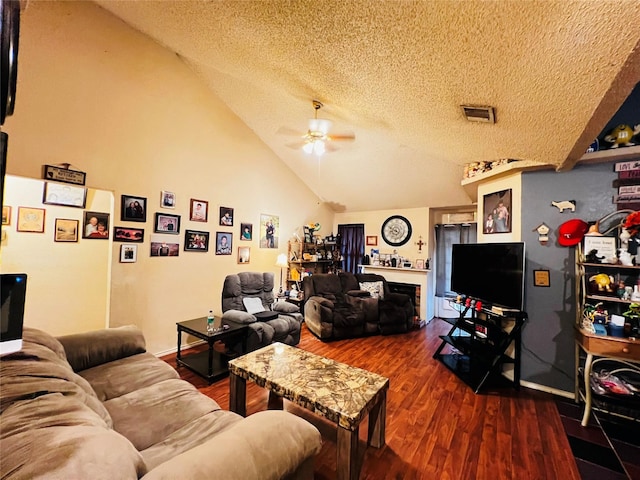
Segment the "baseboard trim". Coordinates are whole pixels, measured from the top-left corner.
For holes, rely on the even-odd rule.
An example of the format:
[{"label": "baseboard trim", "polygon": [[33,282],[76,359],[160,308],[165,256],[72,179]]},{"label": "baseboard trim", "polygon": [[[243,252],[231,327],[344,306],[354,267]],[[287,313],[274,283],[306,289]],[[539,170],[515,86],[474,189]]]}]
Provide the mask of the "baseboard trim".
[{"label": "baseboard trim", "polygon": [[[198,340],[193,342],[184,344],[181,345],[181,350],[185,350],[199,345],[206,344],[206,342],[202,340]],[[157,357],[161,357],[166,355],[173,354],[177,352],[177,347],[173,348],[159,352],[153,353]]]}]

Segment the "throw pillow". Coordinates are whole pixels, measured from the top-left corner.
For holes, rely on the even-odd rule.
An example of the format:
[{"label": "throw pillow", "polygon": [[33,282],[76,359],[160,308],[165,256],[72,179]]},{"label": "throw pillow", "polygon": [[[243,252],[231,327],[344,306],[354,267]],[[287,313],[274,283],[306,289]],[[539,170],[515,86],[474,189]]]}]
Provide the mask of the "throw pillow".
[{"label": "throw pillow", "polygon": [[360,282],[360,289],[370,292],[371,296],[374,298],[384,299],[384,295],[383,282],[381,281],[374,282]]},{"label": "throw pillow", "polygon": [[243,300],[243,304],[247,312],[251,314],[254,314],[258,312],[262,312],[266,310],[263,304],[261,299],[257,297],[244,297]]},{"label": "throw pillow", "polygon": [[256,322],[256,317],[252,314],[243,311],[237,310],[229,310],[224,312],[222,318],[224,320],[226,320],[241,324],[247,324]]},{"label": "throw pillow", "polygon": [[296,305],[292,303],[285,301],[279,301],[274,304],[273,309],[274,311],[286,313],[295,313],[300,311],[299,307]]}]

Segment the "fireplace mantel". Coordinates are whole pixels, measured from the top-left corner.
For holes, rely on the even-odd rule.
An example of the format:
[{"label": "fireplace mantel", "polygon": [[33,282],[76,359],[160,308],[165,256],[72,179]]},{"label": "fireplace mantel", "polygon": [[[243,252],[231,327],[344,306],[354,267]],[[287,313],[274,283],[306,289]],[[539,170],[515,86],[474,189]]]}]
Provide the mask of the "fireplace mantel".
[{"label": "fireplace mantel", "polygon": [[375,273],[384,276],[388,282],[402,283],[420,286],[420,292],[421,299],[419,307],[421,319],[429,321],[432,318],[427,315],[428,274],[431,270],[409,268],[387,267],[368,265],[358,265],[360,271],[364,273]]}]

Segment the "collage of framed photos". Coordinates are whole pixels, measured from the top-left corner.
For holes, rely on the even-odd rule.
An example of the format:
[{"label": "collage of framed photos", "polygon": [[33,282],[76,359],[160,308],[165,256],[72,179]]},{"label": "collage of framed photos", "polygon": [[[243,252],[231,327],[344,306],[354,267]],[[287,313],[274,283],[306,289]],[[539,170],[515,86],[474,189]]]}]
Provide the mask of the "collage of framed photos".
[{"label": "collage of framed photos", "polygon": [[[190,198],[188,222],[198,222],[198,226],[189,224],[185,227],[180,215],[163,211],[153,212],[153,232],[150,236],[150,257],[166,257],[179,256],[181,250],[180,241],[183,241],[182,252],[204,252],[214,251],[216,255],[233,255],[233,231],[229,227],[239,226],[239,233],[238,237],[240,242],[251,242],[254,238],[253,223],[234,223],[234,208],[224,206],[220,206],[216,215],[210,212],[209,200]],[[145,229],[134,226],[119,225],[114,227],[114,241],[127,243],[121,246],[120,259],[121,263],[134,263],[137,259],[137,245],[130,245],[145,242]],[[121,222],[147,222],[148,198],[133,195],[121,195]],[[260,248],[278,248],[279,216],[260,214]],[[160,209],[176,209],[178,203],[176,193],[168,191],[160,191]],[[250,246],[238,245],[237,250],[237,263],[250,264]],[[210,216],[215,216],[215,221],[222,230],[215,232],[215,239],[212,232],[203,229],[201,224],[209,222]]]}]

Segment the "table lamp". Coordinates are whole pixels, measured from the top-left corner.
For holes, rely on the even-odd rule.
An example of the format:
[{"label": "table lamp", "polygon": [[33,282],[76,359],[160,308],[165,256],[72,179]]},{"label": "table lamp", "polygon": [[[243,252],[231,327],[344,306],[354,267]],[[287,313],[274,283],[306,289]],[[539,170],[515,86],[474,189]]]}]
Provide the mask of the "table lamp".
[{"label": "table lamp", "polygon": [[283,269],[288,267],[287,257],[285,253],[282,253],[277,256],[276,266],[280,267],[281,271],[280,280],[280,284],[279,295],[283,295]]}]

